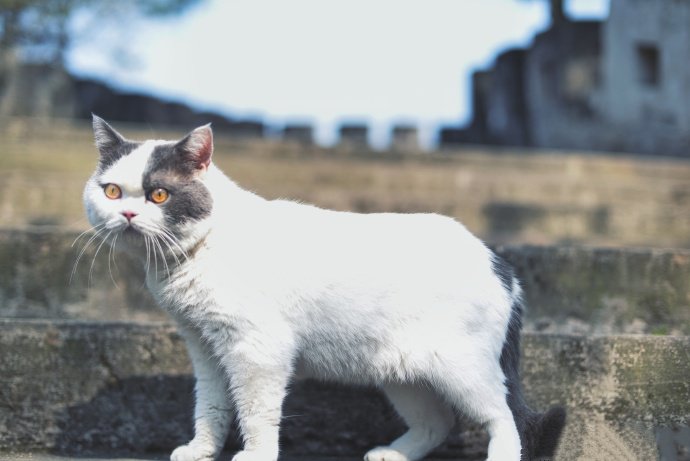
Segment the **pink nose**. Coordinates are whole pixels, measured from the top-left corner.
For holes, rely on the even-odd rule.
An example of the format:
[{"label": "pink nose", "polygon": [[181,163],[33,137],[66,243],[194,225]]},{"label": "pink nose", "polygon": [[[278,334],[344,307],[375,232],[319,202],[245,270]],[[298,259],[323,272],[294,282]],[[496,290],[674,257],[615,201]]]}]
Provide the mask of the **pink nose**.
[{"label": "pink nose", "polygon": [[123,211],[121,214],[125,217],[127,218],[128,222],[132,220],[138,214],[132,211]]}]

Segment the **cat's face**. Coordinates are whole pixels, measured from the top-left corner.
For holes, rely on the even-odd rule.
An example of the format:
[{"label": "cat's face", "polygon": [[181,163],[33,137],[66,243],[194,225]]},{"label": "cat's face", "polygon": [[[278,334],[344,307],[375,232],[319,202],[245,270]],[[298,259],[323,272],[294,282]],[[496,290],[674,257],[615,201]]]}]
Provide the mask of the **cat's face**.
[{"label": "cat's face", "polygon": [[198,128],[179,141],[156,141],[134,142],[124,138],[99,117],[94,116],[93,121],[96,142],[100,155],[98,167],[87,183],[84,192],[84,202],[89,221],[106,239],[111,238],[128,249],[161,246],[163,252],[175,249],[183,242],[193,237],[211,214],[213,200],[203,180],[211,161],[213,146],[212,131],[208,125]]}]

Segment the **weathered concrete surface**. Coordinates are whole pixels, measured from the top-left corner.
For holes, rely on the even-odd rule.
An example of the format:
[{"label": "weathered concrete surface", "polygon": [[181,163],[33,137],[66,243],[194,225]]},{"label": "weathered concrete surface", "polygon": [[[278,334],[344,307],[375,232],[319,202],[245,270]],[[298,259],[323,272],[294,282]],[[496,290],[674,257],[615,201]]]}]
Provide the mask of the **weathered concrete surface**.
[{"label": "weathered concrete surface", "polygon": [[95,240],[88,246],[75,268],[75,264],[83,247],[88,243],[91,235],[85,235],[77,240],[78,234],[59,230],[45,231],[20,231],[6,230],[0,232],[0,317],[106,320],[167,320],[166,316],[155,305],[144,285],[144,273],[140,266],[123,255],[119,255],[108,265],[108,248],[102,248],[98,258],[94,256],[100,242]]},{"label": "weathered concrete surface", "polygon": [[[192,380],[184,346],[172,326],[165,324],[98,323],[0,320],[0,448],[22,452],[43,451],[70,455],[107,452],[109,456],[168,452],[191,436]],[[624,459],[657,459],[656,438],[669,452],[686,450],[683,434],[690,422],[690,337],[621,336],[585,337],[526,334],[524,341],[524,381],[529,400],[537,409],[561,402],[569,408],[570,420],[557,460]],[[391,440],[405,429],[378,392],[307,382],[296,384],[284,407],[283,446],[285,454],[323,456],[361,456],[368,448]],[[475,427],[461,424],[455,433],[435,455],[472,460],[485,457],[486,435]],[[238,447],[236,438],[231,435],[228,450]]]},{"label": "weathered concrete surface", "polygon": [[[73,454],[108,452],[114,454],[165,452],[189,440],[192,432],[193,381],[183,344],[171,326],[162,324],[93,323],[36,321],[0,321],[0,414],[0,448],[18,450],[37,450]],[[332,456],[345,455],[361,455],[369,448],[390,441],[403,431],[403,427],[381,395],[370,389],[354,389],[308,382],[296,386],[285,405],[282,446],[286,453]],[[475,430],[464,434],[471,442],[462,448],[450,444],[449,448],[471,459],[479,459],[485,448],[484,436]],[[228,449],[237,449],[237,438],[230,436]]]},{"label": "weathered concrete surface", "polygon": [[[550,402],[563,402],[569,410],[569,423],[559,454],[559,459],[604,460],[650,460],[658,458],[657,442],[664,451],[689,452],[690,442],[674,431],[685,431],[690,421],[690,337],[626,336],[579,337],[573,336],[525,335],[523,351],[523,383],[538,407],[544,407]],[[668,460],[684,459],[667,457]]]},{"label": "weathered concrete surface", "polygon": [[[522,247],[500,247],[496,250],[513,264],[522,280],[529,308],[526,329],[554,333],[625,333],[690,334],[690,250],[601,249],[558,247]],[[0,231],[0,317],[102,320],[167,320],[166,315],[157,308],[143,284],[143,269],[123,255],[117,255],[115,263],[108,264],[108,249],[105,245],[93,262],[98,243],[94,241],[85,252],[70,283],[70,275],[80,250],[90,237],[84,236],[72,247],[77,234],[61,232]]]},{"label": "weathered concrete surface", "polygon": [[604,334],[619,333],[690,334],[690,251],[678,249],[669,250],[651,249],[607,249],[572,247],[549,247],[520,246],[495,248],[514,266],[523,284],[528,308],[528,323],[531,329],[547,332],[594,333]]}]

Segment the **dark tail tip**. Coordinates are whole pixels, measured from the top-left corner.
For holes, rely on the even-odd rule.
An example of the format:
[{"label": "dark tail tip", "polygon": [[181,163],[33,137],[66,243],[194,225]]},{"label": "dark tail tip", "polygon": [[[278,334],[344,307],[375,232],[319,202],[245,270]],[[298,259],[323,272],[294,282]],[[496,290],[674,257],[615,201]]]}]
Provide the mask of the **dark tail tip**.
[{"label": "dark tail tip", "polygon": [[542,414],[537,417],[532,426],[534,431],[532,439],[534,442],[531,459],[535,460],[550,459],[554,456],[562,433],[566,422],[566,411],[564,407],[560,406],[554,406]]}]

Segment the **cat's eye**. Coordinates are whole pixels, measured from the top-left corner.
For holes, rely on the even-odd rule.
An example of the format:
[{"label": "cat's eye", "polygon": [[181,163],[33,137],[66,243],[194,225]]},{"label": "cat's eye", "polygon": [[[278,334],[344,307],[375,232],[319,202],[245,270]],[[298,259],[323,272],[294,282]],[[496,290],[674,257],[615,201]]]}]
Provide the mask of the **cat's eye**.
[{"label": "cat's eye", "polygon": [[110,183],[108,184],[107,184],[103,187],[106,197],[113,200],[121,198],[122,194],[120,187],[114,184]]},{"label": "cat's eye", "polygon": [[168,199],[169,195],[168,191],[166,189],[160,188],[155,188],[149,195],[150,200],[156,204],[160,204],[164,202]]}]

